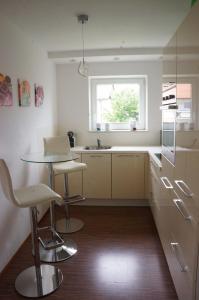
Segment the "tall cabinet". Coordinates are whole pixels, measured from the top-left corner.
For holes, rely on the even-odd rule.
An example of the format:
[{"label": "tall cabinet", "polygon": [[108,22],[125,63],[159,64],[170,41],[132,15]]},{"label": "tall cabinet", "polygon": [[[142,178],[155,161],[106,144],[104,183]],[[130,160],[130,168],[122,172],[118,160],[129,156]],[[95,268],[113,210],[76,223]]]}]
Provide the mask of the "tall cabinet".
[{"label": "tall cabinet", "polygon": [[199,247],[199,179],[199,126],[198,122],[199,112],[199,36],[198,32],[199,24],[199,1],[193,7],[164,50],[163,59],[163,82],[171,81],[176,83],[176,95],[178,107],[176,119],[176,138],[175,161],[174,165],[170,163],[167,159],[163,157],[162,162],[162,168],[154,173],[154,169],[151,164],[151,171],[153,176],[152,183],[153,199],[152,204],[156,207],[152,209],[166,258],[179,300],[199,300],[199,269],[198,265]]}]

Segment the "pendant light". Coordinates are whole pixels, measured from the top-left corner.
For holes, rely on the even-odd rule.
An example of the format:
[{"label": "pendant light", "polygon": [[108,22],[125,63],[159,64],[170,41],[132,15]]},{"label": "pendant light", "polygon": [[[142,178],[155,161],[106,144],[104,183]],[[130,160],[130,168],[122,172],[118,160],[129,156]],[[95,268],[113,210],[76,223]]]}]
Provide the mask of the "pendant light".
[{"label": "pendant light", "polygon": [[82,60],[79,65],[78,70],[78,72],[81,76],[86,77],[88,76],[88,65],[85,61],[85,57],[84,40],[84,26],[85,24],[88,20],[88,15],[84,14],[81,14],[77,16],[78,20],[78,22],[82,24],[82,30],[81,34],[82,38]]}]

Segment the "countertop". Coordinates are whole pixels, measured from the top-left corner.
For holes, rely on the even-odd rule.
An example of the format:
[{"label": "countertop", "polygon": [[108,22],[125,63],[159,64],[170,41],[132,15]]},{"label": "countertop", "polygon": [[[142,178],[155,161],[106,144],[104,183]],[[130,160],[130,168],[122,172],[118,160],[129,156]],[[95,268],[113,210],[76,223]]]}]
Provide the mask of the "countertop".
[{"label": "countertop", "polygon": [[91,150],[87,150],[86,151],[85,146],[80,146],[70,149],[73,151],[77,153],[127,153],[125,152],[132,153],[138,152],[147,153],[160,153],[161,151],[161,147],[159,146],[113,146],[109,149]]},{"label": "countertop", "polygon": [[149,155],[157,165],[157,166],[161,168],[162,166],[161,162],[155,155],[155,153],[161,153],[161,146],[113,146],[109,149],[91,150],[87,150],[86,151],[85,146],[79,146],[71,149],[73,151],[77,153],[111,153],[109,154],[118,153],[148,153]]}]

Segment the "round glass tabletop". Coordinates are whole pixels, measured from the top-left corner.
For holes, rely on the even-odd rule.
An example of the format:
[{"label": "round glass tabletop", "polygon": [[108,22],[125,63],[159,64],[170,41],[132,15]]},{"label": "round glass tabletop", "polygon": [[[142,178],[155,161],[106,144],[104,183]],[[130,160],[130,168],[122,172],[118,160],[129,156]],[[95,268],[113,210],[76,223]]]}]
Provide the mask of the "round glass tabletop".
[{"label": "round glass tabletop", "polygon": [[75,153],[69,152],[71,153],[65,154],[58,154],[52,155],[41,153],[33,153],[25,154],[21,156],[21,160],[23,161],[35,163],[53,163],[64,162],[78,159],[79,157],[79,155]]}]

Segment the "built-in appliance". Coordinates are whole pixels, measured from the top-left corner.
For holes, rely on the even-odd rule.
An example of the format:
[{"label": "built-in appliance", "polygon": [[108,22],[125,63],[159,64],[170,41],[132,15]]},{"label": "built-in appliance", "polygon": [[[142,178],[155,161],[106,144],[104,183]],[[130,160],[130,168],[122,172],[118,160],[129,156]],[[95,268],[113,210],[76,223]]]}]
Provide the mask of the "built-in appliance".
[{"label": "built-in appliance", "polygon": [[176,95],[176,84],[172,82],[168,82],[170,83],[163,84],[163,94],[161,110],[162,110],[162,155],[164,155],[174,166],[175,162],[175,145],[176,147],[175,138],[176,114],[177,110]]},{"label": "built-in appliance", "polygon": [[176,83],[174,82],[170,82],[166,83],[163,83],[162,88],[162,105],[167,105],[176,103]]}]

